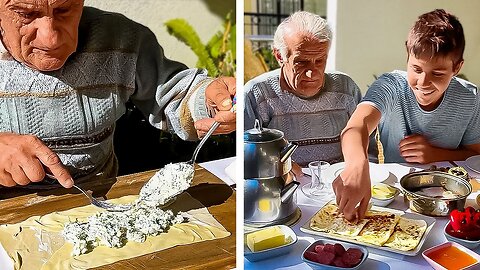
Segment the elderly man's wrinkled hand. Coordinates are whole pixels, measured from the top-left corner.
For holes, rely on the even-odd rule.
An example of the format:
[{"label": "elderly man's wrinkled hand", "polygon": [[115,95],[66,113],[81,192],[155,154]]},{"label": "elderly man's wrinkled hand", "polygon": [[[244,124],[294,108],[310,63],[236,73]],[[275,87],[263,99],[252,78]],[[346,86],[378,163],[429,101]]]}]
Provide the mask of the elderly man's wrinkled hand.
[{"label": "elderly man's wrinkled hand", "polygon": [[357,165],[347,166],[343,172],[332,182],[333,189],[336,195],[336,202],[340,212],[344,214],[345,218],[350,221],[357,221],[363,219],[368,208],[368,206],[371,196],[371,186],[370,181],[368,160]]},{"label": "elderly man's wrinkled hand", "polygon": [[206,104],[210,109],[215,111],[213,118],[207,118],[199,120],[194,123],[197,133],[201,138],[207,132],[214,122],[219,122],[220,126],[215,130],[214,134],[226,134],[236,130],[236,113],[233,107],[233,98],[236,93],[236,79],[233,77],[221,77],[216,79],[206,88],[205,93]]},{"label": "elderly man's wrinkled hand", "polygon": [[50,149],[39,139],[32,135],[22,135],[11,133],[0,133],[0,185],[9,187],[17,185],[26,185],[32,182],[38,182],[44,179],[46,170],[53,174],[62,186],[69,188],[73,186],[73,180],[67,169],[62,164],[57,154]]}]

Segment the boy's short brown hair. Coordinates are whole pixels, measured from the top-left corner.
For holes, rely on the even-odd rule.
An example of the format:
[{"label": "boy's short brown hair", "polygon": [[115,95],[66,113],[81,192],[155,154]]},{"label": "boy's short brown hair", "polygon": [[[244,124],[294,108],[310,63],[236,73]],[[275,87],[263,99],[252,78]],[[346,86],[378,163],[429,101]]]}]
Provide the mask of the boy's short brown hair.
[{"label": "boy's short brown hair", "polygon": [[407,53],[412,54],[417,58],[424,56],[429,55],[431,59],[437,56],[451,56],[453,60],[453,68],[463,61],[463,56],[465,45],[465,41],[463,28],[458,18],[442,9],[435,9],[437,10],[420,15],[418,19],[410,30],[406,44]]}]

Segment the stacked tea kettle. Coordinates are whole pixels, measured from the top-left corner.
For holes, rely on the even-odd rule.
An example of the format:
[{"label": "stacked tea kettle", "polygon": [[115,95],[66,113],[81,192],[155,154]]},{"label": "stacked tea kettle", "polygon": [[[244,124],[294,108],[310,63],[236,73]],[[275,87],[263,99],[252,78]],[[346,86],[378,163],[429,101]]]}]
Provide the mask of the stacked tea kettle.
[{"label": "stacked tea kettle", "polygon": [[262,128],[258,120],[256,120],[254,128],[244,132],[244,216],[245,224],[260,227],[275,224],[282,224],[290,219],[297,209],[293,194],[299,185],[291,171],[291,156],[298,146],[285,140],[283,132],[273,129]]}]

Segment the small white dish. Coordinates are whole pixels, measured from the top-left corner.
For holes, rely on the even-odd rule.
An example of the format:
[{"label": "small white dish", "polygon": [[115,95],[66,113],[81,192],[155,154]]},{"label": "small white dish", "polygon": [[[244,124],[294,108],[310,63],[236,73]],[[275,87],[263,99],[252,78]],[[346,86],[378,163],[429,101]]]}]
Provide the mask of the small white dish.
[{"label": "small white dish", "polygon": [[[286,238],[290,237],[292,240],[288,243],[284,245],[277,247],[269,249],[258,251],[256,252],[252,252],[247,245],[246,240],[247,234],[254,232],[252,231],[248,232],[244,234],[244,257],[248,260],[252,262],[268,259],[290,252],[294,245],[297,241],[297,237],[293,230],[289,227],[285,225],[273,225],[280,227]],[[269,227],[264,227],[264,229]]]},{"label": "small white dish", "polygon": [[465,160],[465,165],[470,169],[478,173],[480,173],[480,155],[477,155],[470,157]]},{"label": "small white dish", "polygon": [[[371,200],[370,201],[376,206],[384,207],[388,205],[393,202],[400,192],[398,188],[394,187],[395,186],[387,185],[391,188],[395,190],[395,193],[390,197],[384,199],[382,198],[378,198],[376,197],[372,194]],[[387,184],[379,183],[378,183],[373,186],[380,185],[385,185]]]},{"label": "small white dish", "polygon": [[448,269],[441,265],[430,257],[432,253],[450,246],[453,246],[457,248],[463,252],[474,258],[474,259],[478,261],[475,263],[460,269],[460,270],[464,270],[471,269],[469,270],[478,269],[479,267],[480,259],[480,255],[465,247],[455,242],[445,242],[445,243],[432,247],[422,252],[422,255],[429,264],[436,270],[448,270]]},{"label": "small white dish", "polygon": [[396,196],[394,196],[388,199],[378,199],[372,196],[370,201],[371,201],[373,205],[383,207],[387,206],[395,200]]}]

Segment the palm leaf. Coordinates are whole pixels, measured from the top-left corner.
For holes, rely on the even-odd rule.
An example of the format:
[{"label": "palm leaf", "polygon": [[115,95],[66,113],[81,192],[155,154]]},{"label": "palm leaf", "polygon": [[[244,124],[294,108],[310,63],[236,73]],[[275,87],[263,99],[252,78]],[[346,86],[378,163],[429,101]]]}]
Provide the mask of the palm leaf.
[{"label": "palm leaf", "polygon": [[172,19],[165,23],[168,32],[182,42],[189,46],[192,50],[197,56],[199,60],[198,61],[197,67],[202,68],[206,68],[211,77],[215,77],[218,75],[219,71],[215,64],[213,60],[210,56],[205,46],[201,41],[197,33],[186,20],[182,19]]}]

